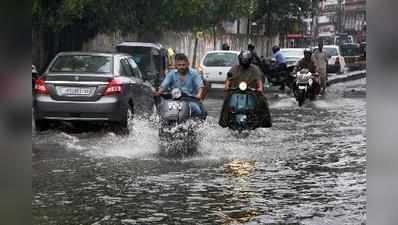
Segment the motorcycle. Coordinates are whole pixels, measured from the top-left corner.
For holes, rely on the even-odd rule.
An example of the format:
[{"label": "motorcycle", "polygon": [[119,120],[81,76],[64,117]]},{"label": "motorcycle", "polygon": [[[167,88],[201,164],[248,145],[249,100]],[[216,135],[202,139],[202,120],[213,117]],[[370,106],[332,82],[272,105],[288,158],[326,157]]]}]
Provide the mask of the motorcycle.
[{"label": "motorcycle", "polygon": [[[200,114],[196,113],[199,106],[198,99],[188,95],[181,91],[181,89],[175,88],[169,93],[160,94],[160,100],[157,106],[157,110],[160,120],[159,134],[160,144],[160,151],[161,155],[170,156],[177,156],[191,155],[196,152],[198,141],[197,135],[195,131],[204,120],[204,118],[202,110]],[[193,108],[196,107],[196,110]]]},{"label": "motorcycle", "polygon": [[315,100],[316,96],[315,83],[316,81],[314,75],[306,69],[301,69],[303,70],[298,71],[295,76],[295,85],[293,89],[293,92],[299,106],[301,107],[307,98],[312,101]]},{"label": "motorcycle", "polygon": [[256,116],[255,112],[256,106],[256,90],[248,87],[247,82],[241,82],[237,88],[231,88],[228,90],[231,94],[229,99],[228,106],[229,113],[231,114],[230,119],[228,126],[230,129],[235,130],[241,133],[246,130],[252,130],[256,128],[254,125],[254,121],[256,121]]}]

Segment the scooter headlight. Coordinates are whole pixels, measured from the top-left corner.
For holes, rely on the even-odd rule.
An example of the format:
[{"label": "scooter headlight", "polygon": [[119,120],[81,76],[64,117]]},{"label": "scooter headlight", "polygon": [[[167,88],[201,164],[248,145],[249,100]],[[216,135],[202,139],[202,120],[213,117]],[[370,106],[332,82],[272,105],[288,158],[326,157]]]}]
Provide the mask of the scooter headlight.
[{"label": "scooter headlight", "polygon": [[247,83],[245,82],[240,82],[239,87],[240,90],[243,91],[247,90]]},{"label": "scooter headlight", "polygon": [[177,99],[181,98],[182,94],[181,90],[177,88],[174,88],[171,92],[172,97],[173,99]]},{"label": "scooter headlight", "polygon": [[308,80],[309,86],[312,86],[313,82],[313,80],[311,79]]}]

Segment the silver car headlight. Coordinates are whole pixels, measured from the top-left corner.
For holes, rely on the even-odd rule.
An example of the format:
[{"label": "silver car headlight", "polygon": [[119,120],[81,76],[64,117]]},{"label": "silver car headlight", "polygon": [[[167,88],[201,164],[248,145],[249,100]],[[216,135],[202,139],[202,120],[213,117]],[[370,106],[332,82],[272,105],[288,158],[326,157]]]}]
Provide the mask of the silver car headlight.
[{"label": "silver car headlight", "polygon": [[177,99],[181,98],[182,94],[182,91],[178,88],[174,88],[173,90],[172,88],[171,94],[173,99]]},{"label": "silver car headlight", "polygon": [[240,82],[239,87],[240,90],[243,91],[247,90],[247,83],[245,82]]}]

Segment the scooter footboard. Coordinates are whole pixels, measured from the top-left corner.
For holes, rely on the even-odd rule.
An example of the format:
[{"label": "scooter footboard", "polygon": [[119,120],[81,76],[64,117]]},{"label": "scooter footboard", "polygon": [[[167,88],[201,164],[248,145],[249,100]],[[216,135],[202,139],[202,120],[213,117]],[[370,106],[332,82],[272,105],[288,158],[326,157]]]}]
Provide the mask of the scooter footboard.
[{"label": "scooter footboard", "polygon": [[229,102],[229,107],[231,112],[238,113],[243,113],[254,110],[256,105],[256,97],[254,94],[240,93],[235,93],[231,95]]}]

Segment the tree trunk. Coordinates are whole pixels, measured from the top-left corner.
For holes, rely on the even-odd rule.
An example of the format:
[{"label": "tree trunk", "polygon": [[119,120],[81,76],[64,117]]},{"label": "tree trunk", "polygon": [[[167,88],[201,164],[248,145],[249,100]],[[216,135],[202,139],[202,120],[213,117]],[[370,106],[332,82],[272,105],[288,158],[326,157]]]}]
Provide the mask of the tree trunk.
[{"label": "tree trunk", "polygon": [[217,40],[216,33],[216,25],[213,25],[213,48],[215,51],[217,46],[216,45],[216,38]]},{"label": "tree trunk", "polygon": [[198,38],[195,32],[195,37],[194,48],[193,55],[192,64],[192,68],[195,68],[196,66],[197,50],[198,42]]}]

